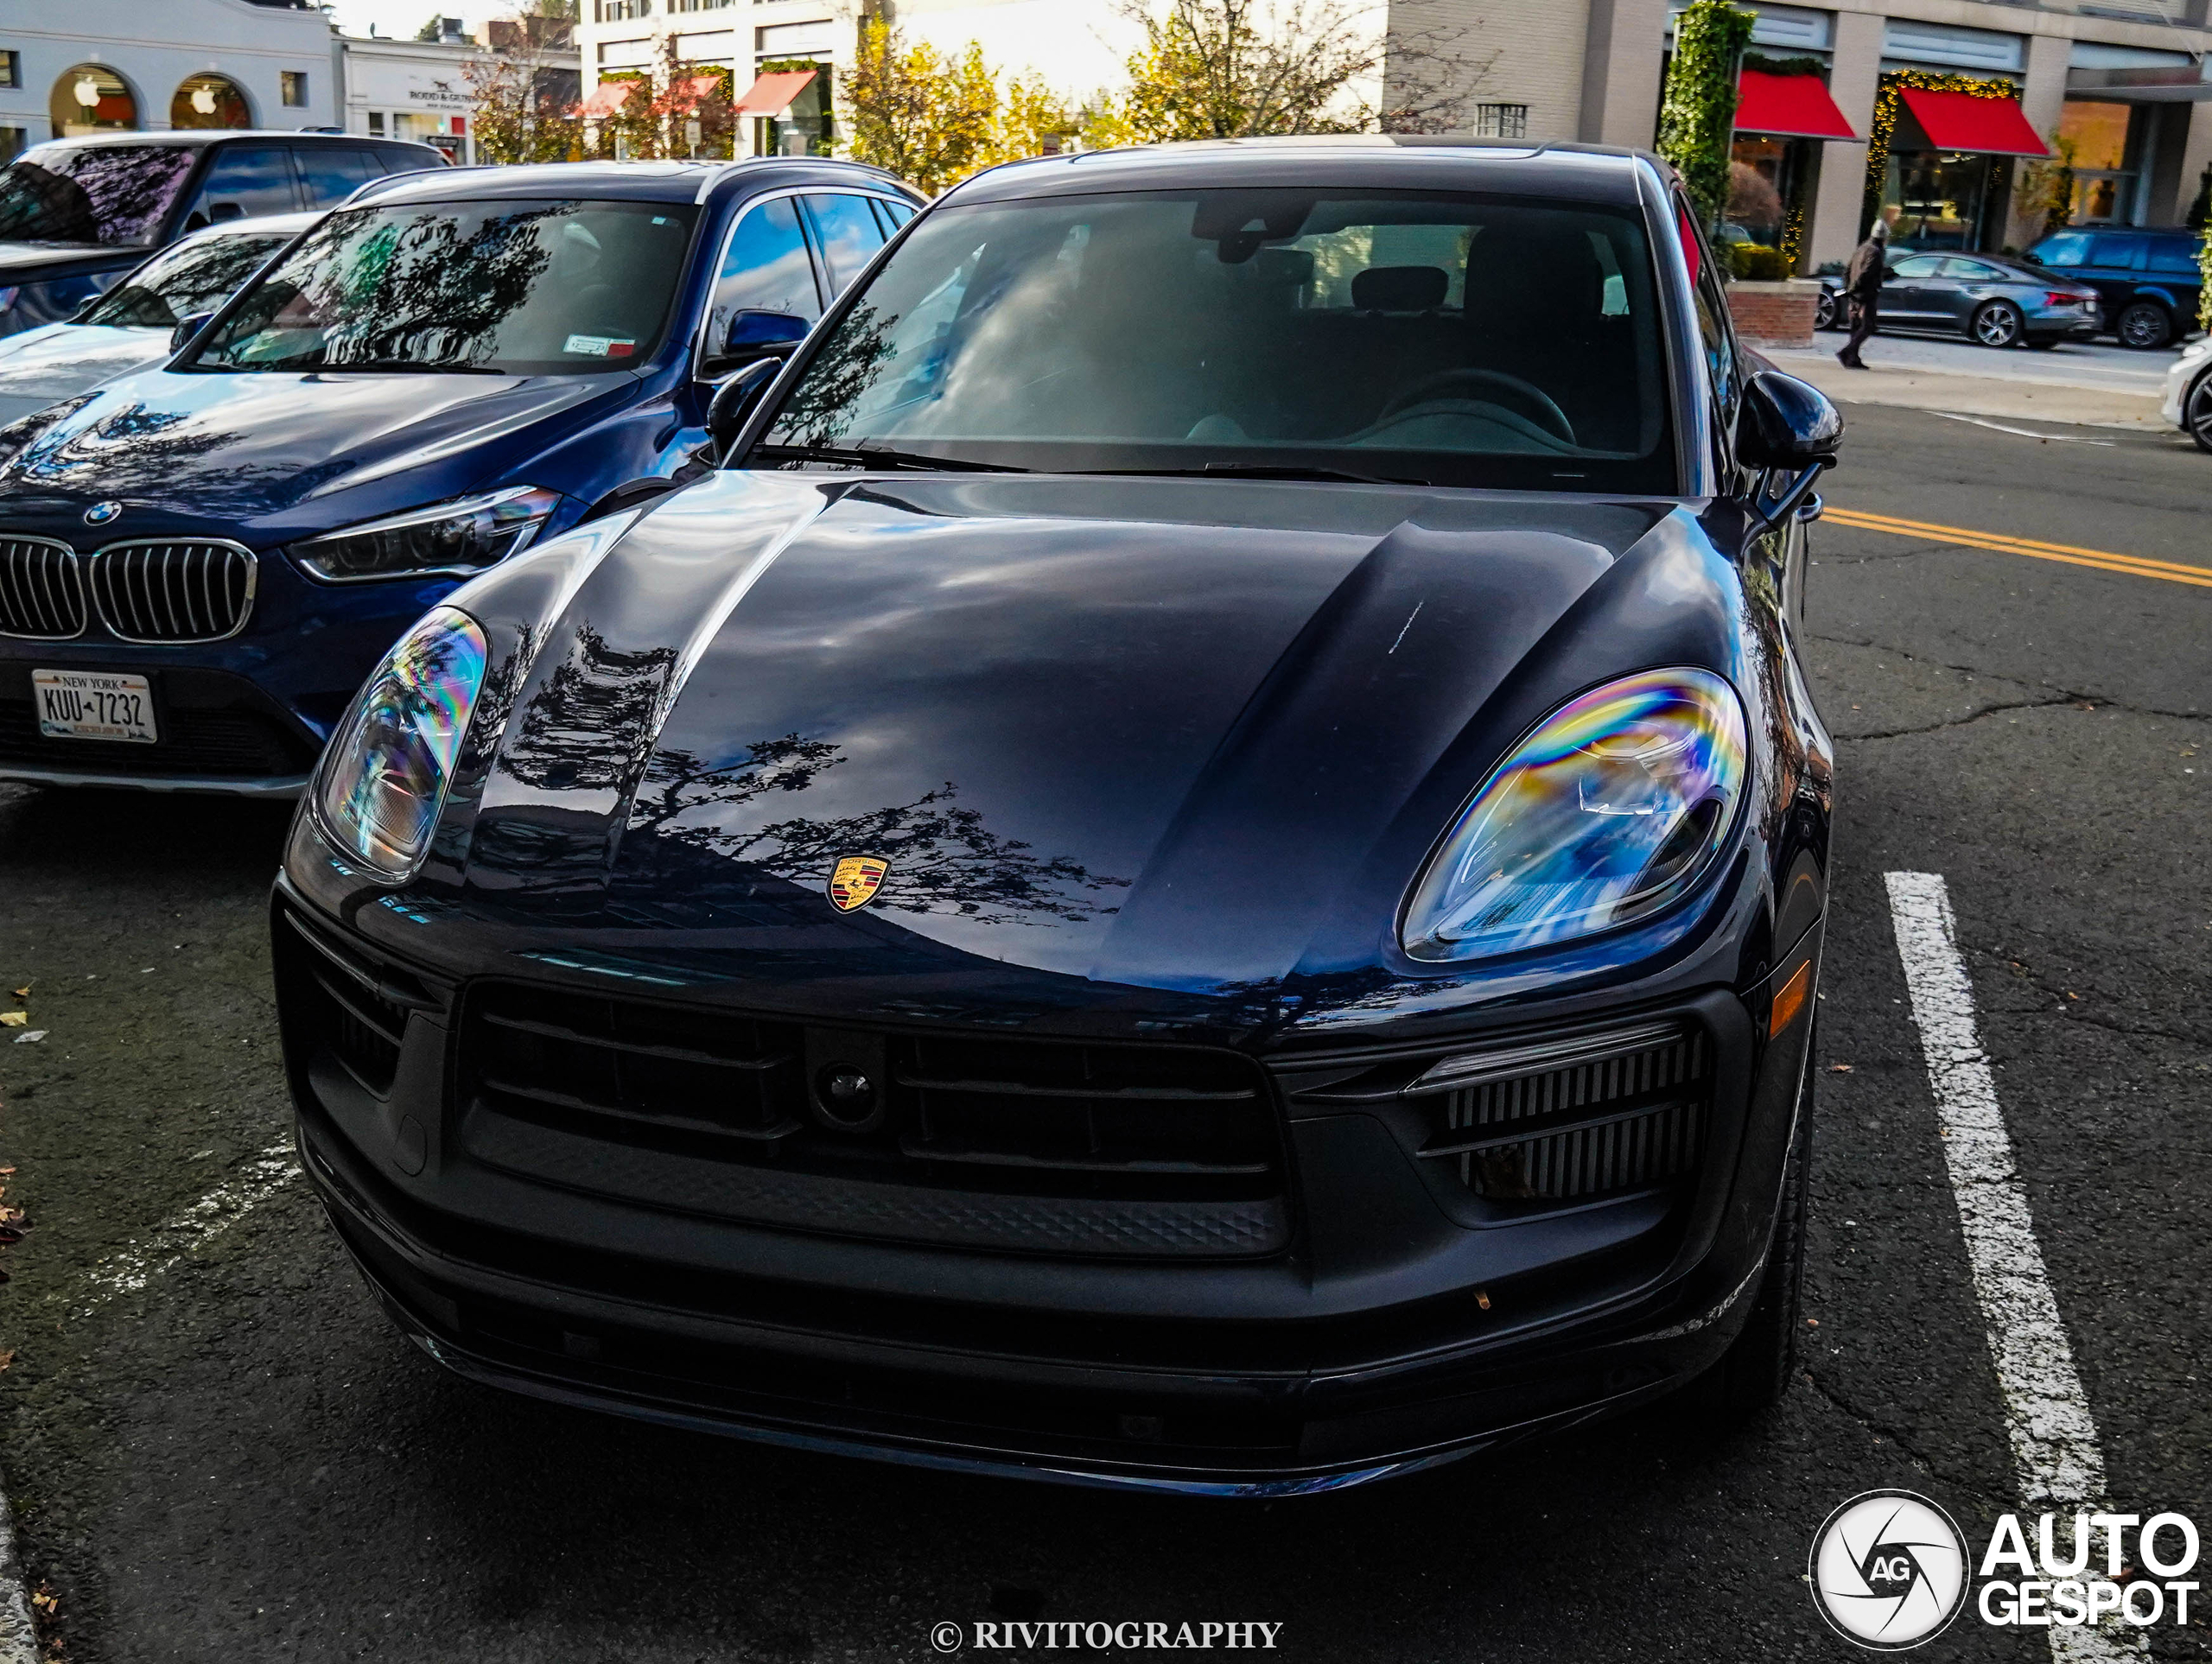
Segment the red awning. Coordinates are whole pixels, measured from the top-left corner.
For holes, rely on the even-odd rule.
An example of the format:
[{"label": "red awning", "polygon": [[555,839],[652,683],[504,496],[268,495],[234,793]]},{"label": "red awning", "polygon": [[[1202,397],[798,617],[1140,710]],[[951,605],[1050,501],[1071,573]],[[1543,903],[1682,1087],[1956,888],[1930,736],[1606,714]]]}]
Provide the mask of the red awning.
[{"label": "red awning", "polygon": [[581,112],[582,118],[587,120],[602,119],[613,116],[623,107],[636,83],[630,79],[601,80],[583,105]]},{"label": "red awning", "polygon": [[814,78],[816,71],[796,71],[761,74],[734,105],[736,113],[774,117],[789,108],[799,93]]},{"label": "red awning", "polygon": [[1931,146],[1938,149],[1989,154],[2044,157],[2050,153],[2046,145],[2025,119],[2017,98],[1981,97],[1965,92],[1904,87],[1898,94]]},{"label": "red awning", "polygon": [[1747,68],[1742,72],[1739,83],[1740,98],[1734,125],[1738,132],[1787,137],[1859,141],[1820,78],[1812,74],[1780,75]]}]

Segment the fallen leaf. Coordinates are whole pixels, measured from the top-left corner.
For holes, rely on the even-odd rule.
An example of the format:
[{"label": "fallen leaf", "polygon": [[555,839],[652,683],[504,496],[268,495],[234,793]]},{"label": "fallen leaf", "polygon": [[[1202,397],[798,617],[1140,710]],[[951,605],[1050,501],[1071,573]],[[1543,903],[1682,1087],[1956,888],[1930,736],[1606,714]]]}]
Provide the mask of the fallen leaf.
[{"label": "fallen leaf", "polygon": [[19,999],[28,999],[33,984],[28,983],[22,987],[13,990],[14,996]]},{"label": "fallen leaf", "polygon": [[1806,1326],[1815,1328],[1820,1327],[1819,1319],[1808,1318],[1806,1321]]},{"label": "fallen leaf", "polygon": [[13,1012],[0,1012],[0,1026],[14,1027],[21,1027],[25,1026],[29,1021],[27,1011],[15,1011]]},{"label": "fallen leaf", "polygon": [[8,1166],[0,1166],[0,1175],[12,1175],[16,1170],[13,1165]]},{"label": "fallen leaf", "polygon": [[1837,1063],[1830,1065],[1828,1072],[1846,1073],[1853,1072],[1853,1066],[1847,1063]]},{"label": "fallen leaf", "polygon": [[11,1364],[16,1353],[11,1350],[0,1352],[0,1371],[5,1371]]}]

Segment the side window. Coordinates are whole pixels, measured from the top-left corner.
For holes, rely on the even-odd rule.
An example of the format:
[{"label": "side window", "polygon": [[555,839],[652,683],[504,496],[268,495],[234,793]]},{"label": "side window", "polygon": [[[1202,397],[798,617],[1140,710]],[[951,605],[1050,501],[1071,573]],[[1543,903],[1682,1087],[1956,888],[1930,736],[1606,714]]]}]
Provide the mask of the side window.
[{"label": "side window", "polygon": [[1697,320],[1724,428],[1732,422],[1736,410],[1738,389],[1738,365],[1726,302],[1710,259],[1706,257],[1686,205],[1677,204],[1678,230],[1692,278]]},{"label": "side window", "polygon": [[1955,257],[1945,259],[1941,270],[1941,276],[1946,278],[1975,283],[2001,281],[2005,275],[1983,263]]},{"label": "side window", "polygon": [[391,175],[426,170],[441,165],[437,153],[416,146],[392,146],[371,144],[365,153],[371,157],[373,172]]},{"label": "side window", "polygon": [[2091,265],[2101,268],[2130,270],[2136,268],[2142,246],[2141,238],[2126,236],[2096,235],[2091,240]]},{"label": "side window", "polygon": [[185,229],[191,230],[226,220],[294,212],[298,206],[288,150],[276,147],[229,146],[215,154],[185,221]]},{"label": "side window", "polygon": [[2063,233],[2049,238],[2030,251],[2034,257],[2048,265],[2056,266],[2080,265],[2087,263],[2089,238],[2082,233]]},{"label": "side window", "polygon": [[2147,269],[2157,273],[2185,274],[2194,278],[2199,271],[2196,246],[2187,240],[2164,238],[2151,242]]},{"label": "side window", "polygon": [[1916,255],[1896,261],[1892,268],[1895,276],[1906,281],[1926,280],[1936,276],[1942,261],[1939,257],[1929,255]]},{"label": "side window", "polygon": [[915,210],[909,205],[887,199],[868,199],[875,214],[886,234],[886,239],[914,216]]},{"label": "side window", "polygon": [[842,292],[883,245],[886,237],[864,197],[844,194],[813,194],[804,198],[823,257],[831,295]]},{"label": "side window", "polygon": [[736,225],[715,283],[708,338],[709,352],[717,350],[727,332],[731,315],[742,309],[787,314],[811,322],[821,315],[820,299],[794,199],[777,198],[747,209]]},{"label": "side window", "polygon": [[293,153],[307,206],[313,209],[337,202],[371,179],[384,177],[384,170],[366,150],[333,146],[299,149]]}]

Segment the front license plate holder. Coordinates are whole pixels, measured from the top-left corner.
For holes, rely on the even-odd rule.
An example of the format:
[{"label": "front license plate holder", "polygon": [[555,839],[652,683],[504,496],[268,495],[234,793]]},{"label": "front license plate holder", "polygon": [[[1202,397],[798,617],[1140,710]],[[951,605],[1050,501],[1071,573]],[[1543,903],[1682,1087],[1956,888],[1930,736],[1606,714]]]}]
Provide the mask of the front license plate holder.
[{"label": "front license plate holder", "polygon": [[33,694],[41,736],[51,739],[143,744],[160,742],[149,677],[139,675],[96,670],[33,669]]}]

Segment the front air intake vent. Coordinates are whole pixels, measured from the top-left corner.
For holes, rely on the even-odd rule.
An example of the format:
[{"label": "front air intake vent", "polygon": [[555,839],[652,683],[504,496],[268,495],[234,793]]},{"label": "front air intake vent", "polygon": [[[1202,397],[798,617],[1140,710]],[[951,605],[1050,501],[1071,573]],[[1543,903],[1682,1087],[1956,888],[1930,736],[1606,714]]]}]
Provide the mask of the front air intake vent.
[{"label": "front air intake vent", "polygon": [[0,534],[0,635],[32,639],[60,640],[74,638],[83,632],[86,616],[84,587],[78,556],[67,545],[42,539]]},{"label": "front air intake vent", "polygon": [[148,541],[108,546],[91,558],[91,588],[102,620],[117,638],[137,644],[217,641],[239,632],[247,620],[254,596],[257,573],[255,557],[243,547],[229,543]]},{"label": "front air intake vent", "polygon": [[[1407,1092],[1426,1096],[1439,1123],[1420,1154],[1453,1164],[1460,1181],[1476,1194],[1497,1201],[1567,1203],[1657,1184],[1692,1170],[1701,1153],[1710,1117],[1710,1046],[1701,1030],[1660,1026],[1562,1047],[1548,1061],[1538,1048],[1515,1057],[1511,1074],[1471,1066],[1459,1071],[1472,1083],[1425,1095],[1418,1080]],[[1452,1068],[1449,1060],[1432,1077]]]}]

